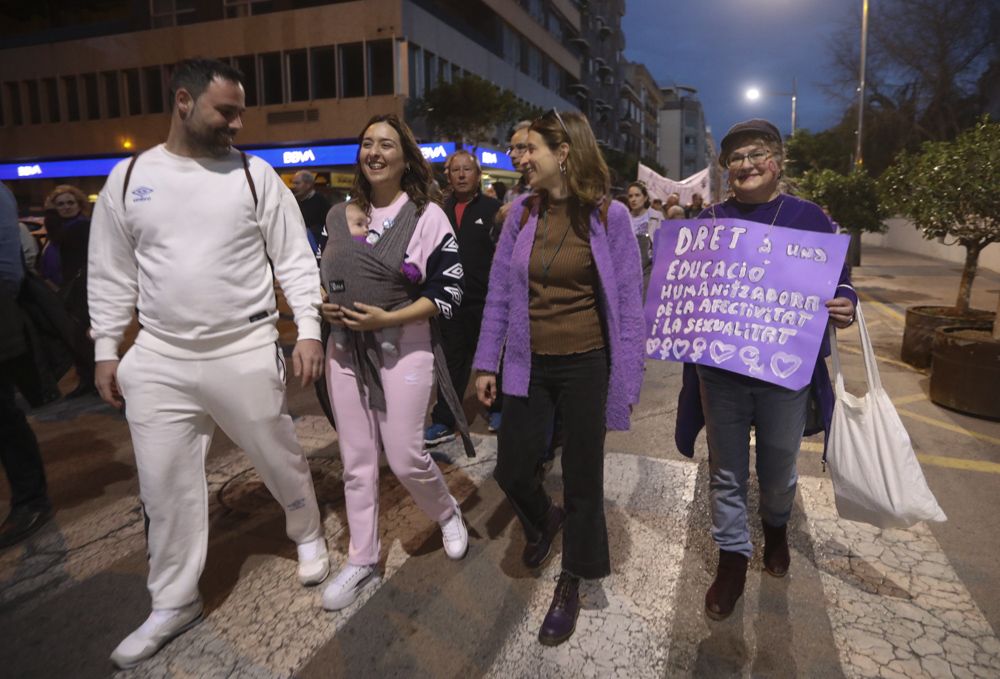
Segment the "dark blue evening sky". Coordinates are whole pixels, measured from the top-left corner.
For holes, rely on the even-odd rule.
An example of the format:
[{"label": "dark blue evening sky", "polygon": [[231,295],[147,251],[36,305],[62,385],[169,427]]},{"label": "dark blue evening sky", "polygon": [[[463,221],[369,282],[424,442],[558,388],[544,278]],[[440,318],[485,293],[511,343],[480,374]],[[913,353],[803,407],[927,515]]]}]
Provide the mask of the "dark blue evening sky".
[{"label": "dark blue evening sky", "polygon": [[[622,20],[626,41],[625,56],[631,61],[643,63],[661,86],[684,85],[696,88],[717,144],[731,124],[752,117],[769,118],[785,135],[791,131],[791,98],[787,96],[765,96],[755,102],[747,101],[743,93],[753,84],[763,91],[791,92],[793,76],[798,80],[798,127],[817,132],[838,123],[847,102],[834,100],[820,86],[828,79],[831,33],[860,14],[861,0],[626,0],[626,13]],[[843,49],[860,50],[860,34]]]}]

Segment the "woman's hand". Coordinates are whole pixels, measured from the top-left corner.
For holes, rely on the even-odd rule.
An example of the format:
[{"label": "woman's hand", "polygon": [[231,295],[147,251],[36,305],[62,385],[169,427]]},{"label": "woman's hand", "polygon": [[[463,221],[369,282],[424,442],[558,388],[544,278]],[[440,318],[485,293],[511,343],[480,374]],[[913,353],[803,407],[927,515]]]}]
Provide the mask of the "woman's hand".
[{"label": "woman's hand", "polygon": [[324,320],[333,325],[344,327],[345,325],[345,318],[343,313],[343,309],[340,305],[329,303],[324,303],[317,306]]},{"label": "woman's hand", "polygon": [[496,379],[496,375],[487,373],[481,374],[476,378],[476,391],[479,401],[488,407],[492,405],[496,397],[497,384]]},{"label": "woman's hand", "polygon": [[343,325],[349,329],[358,332],[379,330],[386,327],[399,324],[391,313],[379,307],[364,304],[356,301],[354,310],[344,307],[339,307]]},{"label": "woman's hand", "polygon": [[853,303],[850,299],[843,297],[837,297],[828,301],[824,304],[828,310],[831,323],[838,329],[842,329],[848,327],[853,322],[855,314],[855,308]]}]

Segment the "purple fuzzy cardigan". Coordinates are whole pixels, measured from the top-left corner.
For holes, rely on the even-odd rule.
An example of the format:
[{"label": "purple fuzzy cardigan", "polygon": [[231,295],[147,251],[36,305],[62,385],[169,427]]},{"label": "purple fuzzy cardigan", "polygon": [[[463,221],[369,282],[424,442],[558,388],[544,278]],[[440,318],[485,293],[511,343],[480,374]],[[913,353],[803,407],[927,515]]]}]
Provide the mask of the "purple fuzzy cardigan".
[{"label": "purple fuzzy cardigan", "polygon": [[[606,424],[611,430],[628,430],[632,404],[638,403],[644,368],[644,322],[642,310],[642,275],[638,243],[632,231],[627,207],[614,200],[609,206],[606,230],[596,209],[590,216],[590,243],[599,281],[599,308],[606,327],[610,358],[609,390],[607,397]],[[494,256],[478,346],[474,361],[475,369],[494,373],[498,370],[501,352],[505,345],[502,387],[506,395],[527,397],[530,376],[531,350],[529,315],[528,266],[538,220],[537,211],[531,213],[522,230],[521,219],[528,194],[517,197],[508,214]]]}]

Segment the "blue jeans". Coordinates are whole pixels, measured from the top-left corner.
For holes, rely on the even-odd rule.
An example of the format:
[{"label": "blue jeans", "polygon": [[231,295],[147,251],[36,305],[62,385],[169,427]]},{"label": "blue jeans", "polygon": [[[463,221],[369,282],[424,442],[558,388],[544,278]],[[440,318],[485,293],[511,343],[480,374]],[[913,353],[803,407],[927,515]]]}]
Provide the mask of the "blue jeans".
[{"label": "blue jeans", "polygon": [[751,425],[756,429],[756,468],[760,491],[760,516],[767,524],[778,527],[786,525],[791,512],[797,483],[797,459],[806,420],[809,386],[794,391],[753,378],[699,365],[697,369],[709,448],[710,488],[713,538],[722,550],[740,553],[750,557],[753,551],[747,519],[747,490],[749,475],[749,440]]}]

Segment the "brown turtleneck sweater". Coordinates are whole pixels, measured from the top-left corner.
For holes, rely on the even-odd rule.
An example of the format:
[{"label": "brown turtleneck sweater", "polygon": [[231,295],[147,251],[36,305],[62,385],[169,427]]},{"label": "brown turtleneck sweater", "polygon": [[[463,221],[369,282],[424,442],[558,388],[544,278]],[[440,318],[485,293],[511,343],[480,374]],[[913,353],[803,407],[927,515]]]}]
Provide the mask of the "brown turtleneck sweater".
[{"label": "brown turtleneck sweater", "polygon": [[581,353],[604,347],[605,341],[598,309],[597,291],[599,280],[589,241],[589,224],[584,223],[573,228],[568,214],[566,201],[556,202],[550,199],[547,206],[543,206],[537,227],[529,263],[529,310],[531,349],[534,354],[561,355]]}]

